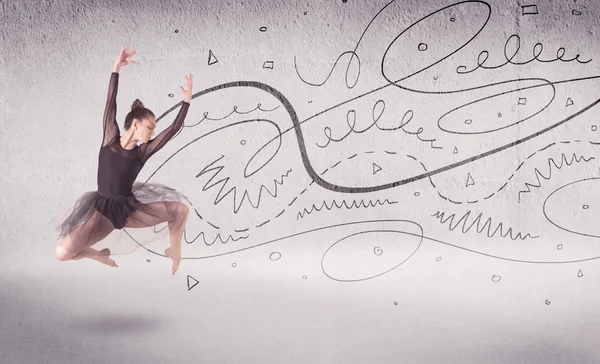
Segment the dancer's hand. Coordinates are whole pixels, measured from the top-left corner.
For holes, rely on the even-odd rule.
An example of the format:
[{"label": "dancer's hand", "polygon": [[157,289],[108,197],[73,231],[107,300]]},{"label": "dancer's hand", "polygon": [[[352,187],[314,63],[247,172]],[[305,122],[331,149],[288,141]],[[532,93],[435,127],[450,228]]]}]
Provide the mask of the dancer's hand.
[{"label": "dancer's hand", "polygon": [[192,89],[193,79],[193,75],[189,73],[189,77],[186,75],[187,84],[188,88],[187,90],[185,89],[181,86],[180,87],[184,95],[184,101],[188,102],[189,104],[191,101]]},{"label": "dancer's hand", "polygon": [[123,66],[136,63],[135,62],[127,59],[131,57],[136,53],[136,49],[130,50],[129,49],[129,44],[126,48],[123,44],[121,50],[121,51],[114,64],[114,69],[115,69],[117,73],[119,69]]}]

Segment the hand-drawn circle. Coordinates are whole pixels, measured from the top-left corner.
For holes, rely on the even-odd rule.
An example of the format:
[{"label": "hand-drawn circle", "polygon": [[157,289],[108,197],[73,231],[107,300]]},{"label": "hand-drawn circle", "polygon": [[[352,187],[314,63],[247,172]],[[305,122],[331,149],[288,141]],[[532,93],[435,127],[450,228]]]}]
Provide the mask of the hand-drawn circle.
[{"label": "hand-drawn circle", "polygon": [[146,259],[146,262],[150,263],[152,261],[150,259]]},{"label": "hand-drawn circle", "polygon": [[398,305],[398,302],[396,301],[393,302],[394,305]]},{"label": "hand-drawn circle", "polygon": [[572,14],[578,16],[583,14],[579,11],[575,9],[573,9],[572,12]]},{"label": "hand-drawn circle", "polygon": [[[600,177],[592,177],[579,180],[572,182],[558,188],[549,194],[546,198],[543,204],[543,213],[547,220],[555,226],[565,231],[575,234],[590,237],[600,238],[600,226],[598,222],[600,219],[600,209],[596,206],[600,206],[600,201],[594,203],[595,198],[600,200]],[[584,205],[593,208],[580,208]]]},{"label": "hand-drawn circle", "polygon": [[501,280],[501,276],[495,275],[492,276],[492,281],[495,282],[499,282]]},{"label": "hand-drawn circle", "polygon": [[451,17],[450,20],[451,22],[455,22],[455,18],[453,17]]},{"label": "hand-drawn circle", "polygon": [[231,263],[233,264],[230,266],[235,267],[238,265],[236,263]]},{"label": "hand-drawn circle", "polygon": [[262,32],[266,32],[267,28],[266,26],[262,26],[258,29]]},{"label": "hand-drawn circle", "polygon": [[557,250],[562,250],[563,246],[563,244],[558,244],[557,246]]},{"label": "hand-drawn circle", "polygon": [[442,260],[442,257],[437,257],[436,260],[438,262]]},{"label": "hand-drawn circle", "polygon": [[379,256],[383,253],[383,249],[382,249],[379,247],[375,247],[374,250],[374,254]]},{"label": "hand-drawn circle", "polygon": [[[416,226],[420,233],[415,233],[399,230],[371,230],[363,231],[351,234],[342,238],[329,247],[321,259],[321,267],[324,274],[331,279],[342,282],[354,282],[367,280],[375,278],[390,272],[398,267],[410,259],[414,255],[421,245],[423,240],[423,232],[422,228],[418,223],[410,221],[403,221]],[[410,243],[415,246],[407,247],[408,252],[402,252],[406,257],[403,259],[397,256],[401,255],[395,251],[396,245],[402,243],[393,238],[394,242],[390,244],[384,259],[387,258],[387,261],[383,261],[378,257],[370,262],[370,266],[365,269],[352,257],[345,257],[349,252],[353,253],[352,249],[356,249],[362,245],[370,250],[370,246],[374,239],[373,235],[379,234],[406,235],[407,238],[417,240]],[[369,259],[369,255],[361,255],[361,263]],[[335,265],[335,260],[338,260],[344,263]],[[352,260],[351,264],[346,264],[348,260]],[[359,272],[362,268],[366,272]],[[340,272],[343,270],[348,270],[348,272]]]},{"label": "hand-drawn circle", "polygon": [[176,33],[180,32],[176,29],[175,28],[175,33]]},{"label": "hand-drawn circle", "polygon": [[585,204],[581,207],[584,209],[588,209],[589,207],[589,205],[585,205]]},{"label": "hand-drawn circle", "polygon": [[418,192],[414,192],[414,196],[418,196],[416,197],[420,196],[420,192],[416,191]]},{"label": "hand-drawn circle", "polygon": [[592,125],[591,128],[592,131],[596,131],[597,129],[597,125]]},{"label": "hand-drawn circle", "polygon": [[545,304],[548,305],[550,305],[551,302],[549,300],[545,300]]},{"label": "hand-drawn circle", "polygon": [[246,140],[241,140],[240,143],[241,145],[245,145],[246,144]]},{"label": "hand-drawn circle", "polygon": [[305,275],[303,275],[303,279],[307,279],[307,276]]},{"label": "hand-drawn circle", "polygon": [[269,259],[273,261],[277,261],[278,260],[281,258],[281,253],[279,252],[273,252],[269,255]]},{"label": "hand-drawn circle", "polygon": [[468,125],[472,124],[472,119],[467,119],[463,122]]},{"label": "hand-drawn circle", "polygon": [[175,96],[174,95],[173,93],[169,93],[168,96],[169,97],[171,98]]},{"label": "hand-drawn circle", "polygon": [[424,51],[428,49],[428,45],[424,43],[419,43],[418,48],[419,51]]}]

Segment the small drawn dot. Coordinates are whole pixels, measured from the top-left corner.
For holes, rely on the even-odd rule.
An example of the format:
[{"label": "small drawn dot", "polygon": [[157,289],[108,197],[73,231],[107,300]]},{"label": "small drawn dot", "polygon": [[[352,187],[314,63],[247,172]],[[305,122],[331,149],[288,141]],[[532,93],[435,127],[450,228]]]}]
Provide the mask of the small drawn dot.
[{"label": "small drawn dot", "polygon": [[442,257],[438,257],[437,256],[436,261],[439,261],[437,262],[441,261]]},{"label": "small drawn dot", "polygon": [[168,94],[168,97],[172,98],[173,96],[174,98],[174,94],[172,93]]},{"label": "small drawn dot", "polygon": [[465,124],[469,125],[470,124],[472,123],[472,119],[467,119],[466,121],[465,119]]},{"label": "small drawn dot", "polygon": [[418,196],[416,197],[420,196],[420,191],[419,193],[418,191],[414,193],[414,196]]},{"label": "small drawn dot", "polygon": [[550,305],[551,302],[549,300],[545,300],[545,304],[548,305]]},{"label": "small drawn dot", "polygon": [[307,279],[307,276],[305,275],[303,275],[303,279]]},{"label": "small drawn dot", "polygon": [[246,140],[241,140],[240,143],[241,145],[245,145],[246,144]]},{"label": "small drawn dot", "polygon": [[499,282],[501,280],[501,276],[495,275],[492,276],[492,281],[495,282]]},{"label": "small drawn dot", "polygon": [[583,205],[582,208],[584,209],[588,209],[589,207],[589,205]]},{"label": "small drawn dot", "polygon": [[592,131],[596,131],[597,129],[597,125],[592,125],[591,128]]},{"label": "small drawn dot", "polygon": [[238,265],[236,263],[231,263],[233,264],[230,266],[235,267]]},{"label": "small drawn dot", "polygon": [[279,260],[281,257],[281,253],[279,252],[275,252],[271,253],[269,257],[271,259],[269,260],[275,261]]},{"label": "small drawn dot", "polygon": [[146,259],[146,262],[150,263],[152,261],[150,259]]},{"label": "small drawn dot", "polygon": [[258,29],[262,32],[266,32],[267,28],[266,26],[262,26]]},{"label": "small drawn dot", "polygon": [[427,50],[428,47],[427,44],[423,43],[419,43],[418,48],[419,51],[423,51]]},{"label": "small drawn dot", "polygon": [[175,33],[176,33],[180,32],[176,29],[175,28]]},{"label": "small drawn dot", "polygon": [[395,303],[393,304],[397,306],[398,304],[398,302],[397,301],[392,302]]},{"label": "small drawn dot", "polygon": [[305,10],[304,15],[307,15],[307,11],[306,12]]},{"label": "small drawn dot", "polygon": [[562,250],[563,246],[563,244],[559,244],[557,247],[558,250]]},{"label": "small drawn dot", "polygon": [[456,19],[453,17],[451,17],[450,20],[451,22],[455,22]]},{"label": "small drawn dot", "polygon": [[382,255],[383,251],[384,250],[379,247],[375,247],[374,250],[375,255],[379,256]]}]

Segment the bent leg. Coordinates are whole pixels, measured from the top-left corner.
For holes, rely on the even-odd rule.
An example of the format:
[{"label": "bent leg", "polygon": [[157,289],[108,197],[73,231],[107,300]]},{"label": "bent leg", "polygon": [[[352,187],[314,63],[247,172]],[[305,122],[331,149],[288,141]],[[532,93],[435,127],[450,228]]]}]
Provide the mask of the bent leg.
[{"label": "bent leg", "polygon": [[171,201],[164,202],[155,202],[143,204],[142,209],[134,211],[128,218],[125,223],[125,227],[134,228],[141,228],[152,227],[164,222],[168,223],[170,235],[170,246],[164,253],[173,260],[173,264],[172,275],[177,271],[181,258],[181,244],[185,226],[189,214],[189,210],[188,206],[181,202]]},{"label": "bent leg", "polygon": [[61,261],[76,260],[83,258],[88,258],[96,260],[108,265],[117,266],[109,257],[111,250],[105,249],[98,251],[90,247],[103,239],[113,231],[114,227],[108,219],[97,211],[95,211],[89,220],[71,232],[59,242],[56,248],[55,253],[56,258]]}]

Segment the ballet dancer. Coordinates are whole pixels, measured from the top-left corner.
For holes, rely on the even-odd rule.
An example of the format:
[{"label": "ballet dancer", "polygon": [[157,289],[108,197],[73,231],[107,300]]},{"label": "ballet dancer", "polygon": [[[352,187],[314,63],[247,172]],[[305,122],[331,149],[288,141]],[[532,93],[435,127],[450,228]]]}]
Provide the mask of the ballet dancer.
[{"label": "ballet dancer", "polygon": [[100,148],[96,191],[88,191],[78,198],[70,215],[58,227],[59,233],[59,241],[55,251],[56,258],[61,261],[78,260],[84,258],[92,259],[113,267],[119,267],[110,256],[110,249],[94,250],[92,246],[107,237],[114,229],[133,228],[145,228],[168,222],[170,245],[165,251],[165,255],[172,260],[172,275],[178,270],[181,259],[181,243],[185,226],[189,215],[189,208],[184,202],[186,197],[177,190],[161,184],[153,183],[142,183],[135,180],[148,158],[158,151],[182,128],[191,100],[193,79],[193,75],[186,76],[187,90],[180,86],[183,93],[183,100],[178,114],[173,123],[152,140],[156,123],[154,113],[146,108],[139,99],[135,100],[124,122],[125,133],[121,135],[116,119],[116,100],[120,68],[136,62],[129,59],[136,53],[135,49],[129,50],[129,46],[123,46],[114,64],[109,84],[107,101],[103,119],[103,140]]}]

